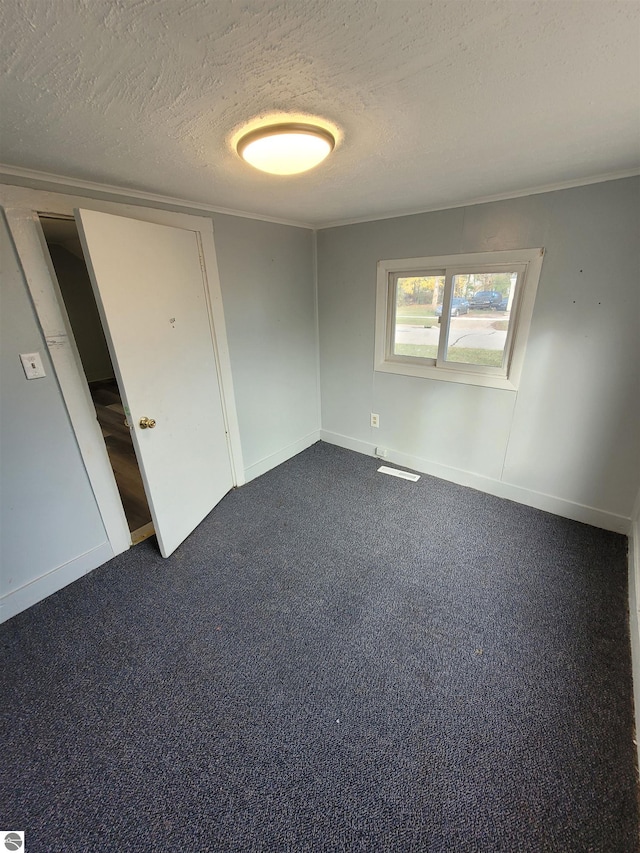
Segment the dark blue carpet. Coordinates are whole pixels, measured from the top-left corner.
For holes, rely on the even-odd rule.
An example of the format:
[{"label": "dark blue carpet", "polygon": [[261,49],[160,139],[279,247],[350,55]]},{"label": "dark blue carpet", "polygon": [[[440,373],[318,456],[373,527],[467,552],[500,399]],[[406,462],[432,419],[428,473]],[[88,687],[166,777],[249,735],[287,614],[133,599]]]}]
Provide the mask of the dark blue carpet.
[{"label": "dark blue carpet", "polygon": [[227,497],[170,559],[162,560],[151,541],[142,544],[0,627],[6,662],[3,673],[2,826],[27,830],[27,851],[114,851],[363,851],[629,853],[637,848],[638,817],[627,601],[627,540],[620,536],[424,476],[415,484],[376,473],[378,461],[324,444],[319,444]]}]

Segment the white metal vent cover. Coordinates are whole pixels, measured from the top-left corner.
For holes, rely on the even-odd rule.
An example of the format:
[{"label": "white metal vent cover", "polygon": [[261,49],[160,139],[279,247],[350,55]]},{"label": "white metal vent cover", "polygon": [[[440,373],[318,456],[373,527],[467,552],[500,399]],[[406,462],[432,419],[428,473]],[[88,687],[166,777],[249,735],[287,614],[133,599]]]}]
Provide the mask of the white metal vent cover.
[{"label": "white metal vent cover", "polygon": [[385,474],[416,482],[420,479],[420,475],[414,474],[414,473],[397,469],[391,468],[387,466],[382,466],[376,470]]}]

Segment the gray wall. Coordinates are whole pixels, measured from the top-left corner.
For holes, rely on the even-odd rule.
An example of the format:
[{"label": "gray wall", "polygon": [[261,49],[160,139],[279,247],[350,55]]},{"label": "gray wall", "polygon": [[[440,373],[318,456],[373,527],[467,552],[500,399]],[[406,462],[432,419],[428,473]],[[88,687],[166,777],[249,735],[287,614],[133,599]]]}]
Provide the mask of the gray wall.
[{"label": "gray wall", "polygon": [[[106,535],[58,386],[4,219],[0,217],[0,501],[0,577],[2,594],[6,595],[106,542]],[[19,352],[41,352],[46,377],[27,381],[19,357]]]},{"label": "gray wall", "polygon": [[275,463],[284,449],[292,447],[311,434],[317,439],[320,421],[317,360],[317,326],[312,244],[313,235],[310,230],[223,215],[214,214],[215,239],[245,467],[248,477],[261,472],[272,458]]},{"label": "gray wall", "polygon": [[[459,479],[460,472],[629,518],[639,483],[640,459],[640,340],[639,179],[633,178],[498,202],[323,230],[318,235],[318,263],[322,418],[323,436],[370,453],[378,445],[400,453],[417,468]],[[514,392],[373,372],[376,272],[377,260],[544,246],[546,250],[519,392]],[[369,412],[380,413],[380,429],[369,427]]]}]

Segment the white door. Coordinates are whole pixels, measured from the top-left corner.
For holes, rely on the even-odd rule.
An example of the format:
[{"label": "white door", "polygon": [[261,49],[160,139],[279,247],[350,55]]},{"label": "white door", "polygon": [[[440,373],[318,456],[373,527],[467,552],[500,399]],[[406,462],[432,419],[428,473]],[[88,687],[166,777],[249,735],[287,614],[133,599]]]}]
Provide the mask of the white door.
[{"label": "white door", "polygon": [[[168,557],[233,486],[231,462],[198,235],[193,231],[87,210],[75,210],[81,241],[123,401],[160,549],[163,556]],[[156,422],[152,427],[144,427],[145,419]]]}]

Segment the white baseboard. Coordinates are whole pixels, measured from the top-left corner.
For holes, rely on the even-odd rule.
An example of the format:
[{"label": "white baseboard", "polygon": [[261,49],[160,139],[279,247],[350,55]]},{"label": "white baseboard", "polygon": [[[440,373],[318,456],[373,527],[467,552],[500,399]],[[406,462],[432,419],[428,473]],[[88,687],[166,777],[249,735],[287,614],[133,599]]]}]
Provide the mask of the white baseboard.
[{"label": "white baseboard", "polygon": [[[325,442],[339,446],[360,453],[371,456],[375,456],[375,445],[340,434],[320,429],[320,439]],[[390,459],[389,455],[386,459]]]},{"label": "white baseboard", "polygon": [[4,595],[0,598],[0,624],[66,586],[106,562],[115,555],[108,541],[99,546],[87,552],[33,580],[19,588]]},{"label": "white baseboard", "polygon": [[[627,535],[630,529],[630,518],[535,491],[463,470],[436,463],[389,449],[384,461],[408,468],[487,493],[587,524]],[[320,440],[375,457],[375,445],[325,430],[320,430]]]},{"label": "white baseboard", "polygon": [[314,430],[314,431],[295,442],[283,448],[244,469],[245,477],[247,482],[265,473],[274,468],[301,452],[320,440],[320,430]]}]

